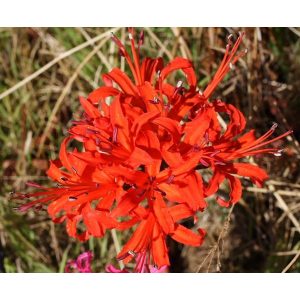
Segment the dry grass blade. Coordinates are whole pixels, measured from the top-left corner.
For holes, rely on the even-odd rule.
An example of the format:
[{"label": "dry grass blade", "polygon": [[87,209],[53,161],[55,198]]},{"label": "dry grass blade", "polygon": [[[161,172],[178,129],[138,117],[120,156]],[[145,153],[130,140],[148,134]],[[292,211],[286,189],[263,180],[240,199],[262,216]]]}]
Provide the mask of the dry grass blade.
[{"label": "dry grass blade", "polygon": [[286,273],[293,265],[298,259],[300,256],[300,251],[299,251],[290,262],[284,269],[282,272],[282,273]]},{"label": "dry grass blade", "polygon": [[12,87],[0,94],[0,100],[14,92],[34,79],[43,73],[61,60],[87,47],[87,46],[94,45],[92,44],[99,41],[102,39],[110,36],[111,32],[115,32],[120,28],[113,28],[91,39],[86,42],[79,45],[61,54],[41,68],[35,72],[25,78]]},{"label": "dry grass blade", "polygon": [[[112,237],[115,249],[117,254],[121,251],[121,247],[118,239],[117,234],[115,229],[112,229],[111,232]],[[122,270],[124,268],[124,264],[123,261],[119,260],[118,261],[119,265]]]},{"label": "dry grass blade", "polygon": [[274,193],[273,194],[276,199],[277,200],[280,207],[287,215],[288,217],[294,225],[299,233],[300,233],[300,226],[299,222],[291,211],[286,203],[279,193],[276,191],[273,190],[275,190],[274,186],[269,184],[270,185],[268,185],[271,191],[274,191]]},{"label": "dry grass blade", "polygon": [[172,60],[174,58],[170,51],[169,51],[157,36],[153,31],[153,30],[150,29],[152,28],[145,28],[145,29],[148,33],[151,38],[156,42],[163,52],[164,53],[166,54],[169,60]]},{"label": "dry grass blade", "polygon": [[66,95],[67,95],[71,88],[73,83],[76,79],[82,69],[87,63],[99,50],[108,40],[109,38],[107,37],[101,41],[85,58],[80,64],[75,71],[68,81],[65,87],[57,100],[55,105],[50,116],[45,129],[41,138],[38,150],[38,152],[37,156],[39,157],[43,151],[44,145],[53,125],[53,121]]},{"label": "dry grass blade", "polygon": [[291,27],[289,27],[290,30],[299,37],[300,37],[300,31],[295,28]]},{"label": "dry grass blade", "polygon": [[[99,50],[98,48],[96,53],[99,58],[103,64],[104,64],[107,69],[108,70],[109,70],[113,67],[112,66],[109,62],[104,54]],[[96,47],[96,42],[91,40],[93,39],[90,36],[84,28],[77,28],[87,41],[92,41],[92,46],[93,44],[94,50]]]},{"label": "dry grass blade", "polygon": [[183,37],[182,37],[180,29],[176,27],[173,27],[172,30],[175,36],[178,40],[180,48],[180,50],[182,57],[189,59],[193,58],[192,57],[192,55]]}]

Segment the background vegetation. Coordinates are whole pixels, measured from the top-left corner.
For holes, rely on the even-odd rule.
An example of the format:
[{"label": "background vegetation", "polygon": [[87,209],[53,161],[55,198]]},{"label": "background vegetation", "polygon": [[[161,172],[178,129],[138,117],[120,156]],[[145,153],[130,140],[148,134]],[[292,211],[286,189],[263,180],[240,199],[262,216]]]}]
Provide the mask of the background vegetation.
[{"label": "background vegetation", "polygon": [[[293,127],[294,136],[286,140],[282,157],[255,157],[256,161],[267,169],[271,178],[262,189],[255,188],[247,181],[243,182],[246,187],[241,200],[231,211],[214,206],[200,216],[201,225],[208,230],[208,237],[201,248],[181,247],[171,242],[169,246],[173,263],[171,272],[279,272],[283,271],[296,272],[300,270],[300,226],[299,222],[300,210],[299,153],[300,123],[300,31],[295,28],[145,28],[145,43],[142,49],[143,56],[162,56],[166,62],[177,56],[187,57],[193,61],[199,80],[199,86],[204,87],[219,64],[226,44],[226,36],[232,32],[235,36],[240,29],[247,33],[242,46],[248,49],[248,53],[229,74],[220,86],[215,96],[234,104],[245,113],[248,120],[248,128],[254,128],[262,135],[276,121],[279,125],[277,135]],[[100,74],[109,71],[114,66],[124,67],[124,61],[118,55],[118,50],[109,38],[109,32],[114,31],[123,41],[127,39],[126,29],[96,28],[2,28],[0,32],[0,252],[0,271],[13,272],[63,272],[67,260],[74,258],[84,250],[92,250],[95,256],[93,270],[102,273],[106,264],[113,261],[116,252],[124,242],[124,236],[107,234],[103,239],[92,239],[83,244],[68,238],[63,225],[54,225],[43,210],[22,214],[13,210],[20,203],[11,199],[10,192],[30,190],[25,185],[26,181],[35,181],[46,185],[50,183],[45,175],[49,160],[57,156],[60,143],[66,133],[71,120],[80,115],[78,95],[86,95],[101,84]]]}]

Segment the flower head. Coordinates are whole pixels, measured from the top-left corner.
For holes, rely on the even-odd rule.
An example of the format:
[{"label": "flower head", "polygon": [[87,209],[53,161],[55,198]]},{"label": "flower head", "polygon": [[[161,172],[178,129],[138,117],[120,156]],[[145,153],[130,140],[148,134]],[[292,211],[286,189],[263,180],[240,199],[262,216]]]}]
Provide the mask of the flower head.
[{"label": "flower head", "polygon": [[[208,204],[205,198],[217,192],[222,182],[227,179],[231,189],[228,201],[217,196],[218,204],[228,207],[240,199],[242,191],[241,181],[236,175],[248,177],[256,184],[261,185],[268,177],[267,173],[256,165],[237,161],[247,156],[263,153],[280,155],[280,149],[272,148],[269,144],[290,134],[291,131],[272,139],[268,139],[275,130],[275,125],[262,137],[256,138],[253,130],[243,134],[247,122],[242,113],[232,105],[218,100],[210,100],[216,87],[245,51],[237,52],[238,48],[242,41],[242,33],[233,46],[230,37],[224,57],[212,80],[202,93],[197,89],[197,80],[192,63],[186,59],[178,57],[165,66],[161,58],[147,58],[141,61],[140,48],[143,42],[143,33],[136,45],[134,29],[129,29],[129,37],[131,54],[116,36],[111,37],[119,48],[120,54],[124,56],[131,71],[129,76],[117,68],[102,76],[104,85],[93,91],[85,98],[79,98],[85,114],[80,120],[75,121],[69,131],[69,136],[62,142],[58,160],[52,161],[47,174],[59,186],[51,188],[40,187],[41,191],[26,195],[37,199],[20,207],[22,211],[38,204],[47,204],[50,217],[56,222],[65,222],[68,234],[83,241],[91,236],[102,237],[107,229],[123,230],[134,228],[134,232],[117,257],[127,263],[134,258],[137,262],[137,271],[144,272],[144,268],[156,265],[158,270],[170,264],[166,240],[167,236],[186,245],[199,246],[204,242],[205,230],[200,228],[196,231],[184,226],[181,222],[189,217],[197,221],[197,214],[205,210]],[[173,86],[168,80],[170,75],[179,70],[183,71],[184,77]],[[219,113],[226,113],[230,119],[226,129],[221,128]],[[201,169],[210,169],[213,174],[209,182],[204,182],[201,173]],[[84,150],[68,147],[73,139],[82,144]],[[78,234],[78,226],[84,226],[84,230]]]}]

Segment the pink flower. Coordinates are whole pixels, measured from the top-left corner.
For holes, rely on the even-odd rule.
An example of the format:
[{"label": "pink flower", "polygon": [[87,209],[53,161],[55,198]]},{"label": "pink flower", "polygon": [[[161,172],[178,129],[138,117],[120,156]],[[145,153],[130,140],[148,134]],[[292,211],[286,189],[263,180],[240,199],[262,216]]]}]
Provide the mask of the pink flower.
[{"label": "pink flower", "polygon": [[91,267],[91,263],[93,258],[93,253],[90,251],[86,251],[78,256],[76,260],[72,260],[68,262],[65,268],[65,273],[76,273],[76,271],[80,273],[92,273]]},{"label": "pink flower", "polygon": [[[149,254],[148,256],[146,252],[137,255],[133,253],[134,258],[135,256],[136,262],[136,266],[133,272],[136,273],[167,273],[168,271],[168,266],[166,265],[160,266],[162,267],[157,267],[149,263]],[[106,272],[111,273],[130,273],[129,269],[123,268],[122,270],[115,267],[111,264],[107,266],[106,267]]]}]

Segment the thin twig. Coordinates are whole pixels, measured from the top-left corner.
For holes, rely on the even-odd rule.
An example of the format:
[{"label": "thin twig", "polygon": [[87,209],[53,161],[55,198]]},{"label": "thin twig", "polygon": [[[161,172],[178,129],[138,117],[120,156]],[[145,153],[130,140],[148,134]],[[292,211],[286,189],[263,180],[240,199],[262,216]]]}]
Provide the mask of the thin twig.
[{"label": "thin twig", "polygon": [[207,268],[207,272],[209,272],[212,261],[216,252],[217,252],[217,271],[220,272],[221,268],[221,266],[220,257],[223,251],[224,244],[224,240],[228,234],[231,217],[234,208],[234,204],[230,209],[228,214],[221,231],[216,242],[206,256],[198,268],[196,272],[199,273],[204,265],[207,259],[210,258],[210,260]]}]

